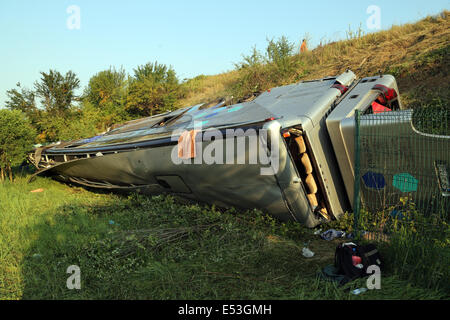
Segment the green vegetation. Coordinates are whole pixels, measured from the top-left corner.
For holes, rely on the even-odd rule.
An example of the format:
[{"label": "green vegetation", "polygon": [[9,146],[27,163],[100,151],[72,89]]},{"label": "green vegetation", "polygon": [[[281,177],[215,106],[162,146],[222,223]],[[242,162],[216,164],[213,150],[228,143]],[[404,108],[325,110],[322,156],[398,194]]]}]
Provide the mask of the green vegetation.
[{"label": "green vegetation", "polygon": [[76,75],[71,71],[67,72],[65,76],[58,72],[50,69],[49,73],[41,72],[42,77],[40,81],[35,83],[35,92],[37,97],[41,99],[41,103],[50,115],[62,117],[66,114],[75,98],[74,90],[78,88],[80,82]]},{"label": "green vegetation", "polygon": [[295,58],[294,53],[295,45],[289,41],[286,37],[282,37],[276,40],[268,38],[266,51],[264,55],[254,48],[251,55],[247,56],[243,56],[243,62],[236,64],[236,67],[240,75],[238,80],[229,90],[229,94],[238,99],[250,96],[258,93],[271,87],[277,86],[285,84],[287,79],[299,78],[306,73],[301,67],[303,62]]},{"label": "green vegetation", "polygon": [[129,119],[129,115],[125,112],[125,106],[127,95],[127,80],[125,71],[122,69],[116,70],[110,67],[110,69],[102,71],[94,75],[90,80],[84,94],[83,106],[82,111],[83,115],[81,118],[82,120],[91,119],[91,123],[98,131],[104,131],[113,124],[120,123]]},{"label": "green vegetation", "polygon": [[[321,240],[312,231],[297,224],[282,224],[257,211],[239,212],[195,204],[187,204],[168,196],[146,197],[135,194],[127,196],[93,193],[80,188],[73,188],[41,177],[28,185],[24,177],[15,183],[4,183],[0,188],[0,299],[260,299],[441,299],[447,296],[442,290],[421,288],[401,279],[393,273],[382,275],[381,290],[372,290],[356,297],[345,289],[365,286],[364,278],[339,289],[334,283],[317,279],[316,274],[323,266],[333,262],[336,241],[329,242]],[[76,264],[81,267],[81,290],[68,290],[66,285],[68,266]],[[314,258],[304,258],[300,252],[306,242],[315,254]],[[42,193],[30,193],[37,188],[44,188]]]},{"label": "green vegetation", "polygon": [[132,114],[140,116],[147,116],[163,112],[173,108],[178,98],[180,98],[180,86],[174,70],[164,65],[156,63],[149,63],[134,70],[134,76],[130,82],[126,106],[126,110]]},{"label": "green vegetation", "polygon": [[79,80],[74,72],[70,71],[63,75],[57,71],[41,72],[42,78],[34,83],[34,90],[22,88],[18,82],[17,88],[7,91],[8,100],[6,104],[7,109],[19,110],[25,113],[38,133],[35,142],[44,143],[54,142],[60,140],[71,140],[94,135],[105,131],[113,125],[129,120],[151,115],[174,109],[185,91],[180,84],[175,72],[172,68],[155,62],[139,66],[135,69],[132,77],[126,75],[123,69],[117,70],[113,68],[99,72],[91,78],[88,85],[81,96],[76,96],[74,92],[79,86]]},{"label": "green vegetation", "polygon": [[0,182],[3,182],[7,173],[11,182],[13,179],[12,167],[20,165],[25,160],[26,154],[29,149],[36,134],[29,121],[21,111],[17,110],[0,110]]}]

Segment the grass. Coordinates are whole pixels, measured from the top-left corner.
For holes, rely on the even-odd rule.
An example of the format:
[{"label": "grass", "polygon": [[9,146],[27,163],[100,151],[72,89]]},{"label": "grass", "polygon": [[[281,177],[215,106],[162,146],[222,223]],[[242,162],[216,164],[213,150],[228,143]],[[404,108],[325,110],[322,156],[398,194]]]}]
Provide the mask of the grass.
[{"label": "grass", "polygon": [[[239,212],[232,210],[221,210],[204,205],[184,203],[170,196],[147,197],[135,194],[128,195],[100,194],[62,184],[43,178],[27,184],[24,176],[13,183],[0,184],[0,299],[322,299],[446,299],[445,291],[417,287],[393,274],[382,274],[382,289],[369,291],[359,296],[352,295],[346,288],[339,288],[333,283],[317,279],[317,273],[324,265],[332,263],[337,241],[326,242],[298,224],[281,224],[257,211]],[[67,267],[75,264],[81,268],[81,290],[70,290],[66,288]],[[306,242],[315,254],[314,258],[304,258],[300,252]],[[349,288],[365,286],[365,279],[349,283]],[[44,192],[36,193],[29,192],[42,187]]]},{"label": "grass", "polygon": [[182,107],[195,105],[213,100],[218,97],[222,97],[227,95],[227,89],[231,84],[235,82],[238,77],[238,73],[235,70],[230,72],[224,73],[217,75],[208,76],[202,75],[196,77],[185,81],[182,86],[185,91],[185,98],[177,102],[177,106]]}]

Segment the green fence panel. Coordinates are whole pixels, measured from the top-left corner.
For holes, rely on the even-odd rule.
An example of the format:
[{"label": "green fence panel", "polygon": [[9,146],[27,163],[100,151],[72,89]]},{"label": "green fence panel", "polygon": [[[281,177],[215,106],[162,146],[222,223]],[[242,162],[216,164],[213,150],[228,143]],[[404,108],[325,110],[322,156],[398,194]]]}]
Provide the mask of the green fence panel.
[{"label": "green fence panel", "polygon": [[418,234],[430,234],[443,231],[443,225],[449,221],[450,199],[449,167],[450,163],[450,110],[444,109],[421,108],[423,109],[395,111],[376,114],[355,114],[355,188],[354,225],[356,234],[362,233],[367,240],[387,240],[392,233],[407,228]]}]

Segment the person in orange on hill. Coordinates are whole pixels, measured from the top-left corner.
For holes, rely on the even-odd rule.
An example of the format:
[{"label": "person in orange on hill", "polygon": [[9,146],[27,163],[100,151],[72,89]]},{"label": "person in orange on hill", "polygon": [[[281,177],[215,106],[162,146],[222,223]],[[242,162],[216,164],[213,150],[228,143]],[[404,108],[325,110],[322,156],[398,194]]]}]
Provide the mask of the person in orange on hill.
[{"label": "person in orange on hill", "polygon": [[306,39],[303,39],[302,42],[300,49],[300,53],[306,52],[307,50]]}]

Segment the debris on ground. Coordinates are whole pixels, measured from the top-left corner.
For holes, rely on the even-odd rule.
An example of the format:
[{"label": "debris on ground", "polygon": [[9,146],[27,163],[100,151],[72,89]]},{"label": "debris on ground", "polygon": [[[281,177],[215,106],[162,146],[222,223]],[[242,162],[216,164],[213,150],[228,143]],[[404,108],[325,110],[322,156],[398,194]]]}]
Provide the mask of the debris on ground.
[{"label": "debris on ground", "polygon": [[332,229],[330,229],[320,234],[321,238],[325,240],[330,241],[336,238],[344,238],[346,235],[347,234],[343,231]]},{"label": "debris on ground", "polygon": [[313,252],[309,249],[305,247],[302,249],[302,253],[304,257],[309,258],[310,258],[314,256],[314,252]]},{"label": "debris on ground", "polygon": [[39,189],[32,190],[31,193],[37,193],[42,192],[45,190],[42,188],[37,188]]},{"label": "debris on ground", "polygon": [[358,288],[356,289],[351,291],[352,294],[357,295],[358,295],[367,291],[369,289],[365,288]]},{"label": "debris on ground", "polygon": [[318,275],[319,277],[320,278],[327,281],[336,282],[339,284],[343,284],[345,281],[345,276],[341,274],[338,273],[338,269],[333,265],[331,264],[326,266],[325,266]]}]

